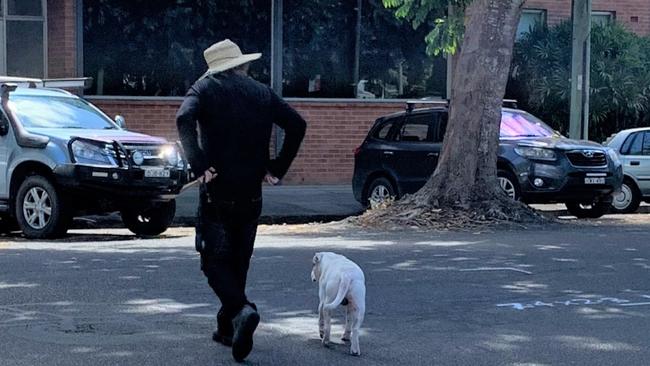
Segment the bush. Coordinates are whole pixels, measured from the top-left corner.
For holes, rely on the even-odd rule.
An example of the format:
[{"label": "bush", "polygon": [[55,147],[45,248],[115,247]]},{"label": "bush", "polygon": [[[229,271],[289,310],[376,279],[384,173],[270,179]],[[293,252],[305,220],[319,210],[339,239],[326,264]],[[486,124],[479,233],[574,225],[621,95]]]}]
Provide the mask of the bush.
[{"label": "bush", "polygon": [[[608,136],[622,129],[631,128],[650,124],[650,38],[638,36],[619,25],[594,26],[592,30],[590,96],[590,140],[602,141]],[[571,37],[572,27],[570,22],[565,22],[552,28],[539,27],[532,30],[516,43],[513,58],[513,67],[507,93],[508,97],[520,100],[521,107],[537,115],[557,129],[566,134],[569,128],[571,61]]]}]

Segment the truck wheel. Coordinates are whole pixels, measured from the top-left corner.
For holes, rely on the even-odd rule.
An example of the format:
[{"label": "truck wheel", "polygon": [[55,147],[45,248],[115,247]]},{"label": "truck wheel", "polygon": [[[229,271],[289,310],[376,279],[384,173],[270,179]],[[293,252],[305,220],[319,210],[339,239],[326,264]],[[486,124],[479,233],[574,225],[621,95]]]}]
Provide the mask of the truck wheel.
[{"label": "truck wheel", "polygon": [[612,196],[607,196],[605,197],[600,197],[595,199],[594,202],[590,203],[566,202],[566,206],[570,214],[580,219],[585,218],[599,218],[609,212],[612,202]]},{"label": "truck wheel", "polygon": [[137,235],[144,236],[154,236],[163,233],[171,224],[175,216],[176,204],[175,200],[156,204],[145,207],[123,209],[121,212],[122,221],[128,229]]},{"label": "truck wheel", "polygon": [[61,195],[47,178],[39,175],[33,175],[27,177],[22,183],[19,188],[15,200],[15,215],[19,227],[26,237],[36,239],[53,238],[62,236],[66,233],[70,225],[72,217],[67,211]]}]

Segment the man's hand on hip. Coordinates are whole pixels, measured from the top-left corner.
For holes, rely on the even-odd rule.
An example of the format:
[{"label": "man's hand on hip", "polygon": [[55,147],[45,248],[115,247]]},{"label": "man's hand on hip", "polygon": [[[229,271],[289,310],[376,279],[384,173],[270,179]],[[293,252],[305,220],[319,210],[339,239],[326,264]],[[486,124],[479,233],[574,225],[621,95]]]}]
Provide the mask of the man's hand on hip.
[{"label": "man's hand on hip", "polygon": [[206,170],[202,176],[197,179],[202,183],[206,184],[210,182],[212,180],[217,177],[217,175],[216,170],[212,167],[210,167],[210,168]]},{"label": "man's hand on hip", "polygon": [[279,179],[271,174],[269,173],[267,173],[264,178],[264,181],[269,184],[271,185],[275,185],[279,183]]}]

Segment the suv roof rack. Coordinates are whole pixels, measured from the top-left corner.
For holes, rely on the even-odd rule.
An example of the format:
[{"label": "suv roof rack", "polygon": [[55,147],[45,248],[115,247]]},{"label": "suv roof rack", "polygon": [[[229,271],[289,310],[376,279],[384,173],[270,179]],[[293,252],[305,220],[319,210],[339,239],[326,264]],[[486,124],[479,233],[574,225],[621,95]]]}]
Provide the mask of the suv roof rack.
[{"label": "suv roof rack", "polygon": [[52,88],[89,88],[92,84],[92,77],[74,78],[61,78],[43,79],[22,77],[6,76],[0,76],[0,84],[14,84],[25,87],[32,88],[41,88],[45,87]]},{"label": "suv roof rack", "polygon": [[[428,105],[449,106],[449,100],[443,99],[432,99],[430,100],[410,100],[406,101],[406,110],[408,114],[413,111],[416,105]],[[502,106],[506,108],[518,108],[517,104],[517,100],[513,99],[504,99]]]}]

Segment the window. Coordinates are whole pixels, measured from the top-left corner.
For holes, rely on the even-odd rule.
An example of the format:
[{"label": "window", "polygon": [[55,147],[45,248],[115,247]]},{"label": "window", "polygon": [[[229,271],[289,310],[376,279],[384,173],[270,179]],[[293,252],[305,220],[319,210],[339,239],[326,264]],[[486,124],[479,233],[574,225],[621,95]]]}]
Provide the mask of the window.
[{"label": "window", "polygon": [[[204,71],[206,67],[202,51],[213,43],[226,38],[233,40],[246,52],[263,52],[262,60],[251,63],[251,73],[254,78],[265,83],[270,83],[271,17],[272,0],[250,0],[225,2],[182,0],[165,1],[127,0],[83,0],[83,57],[85,74],[94,78],[93,87],[86,93],[100,95],[181,96]],[[410,23],[395,19],[394,9],[386,9],[381,0],[274,0],[282,3],[282,16],[274,18],[282,30],[282,60],[281,64],[282,94],[287,97],[328,98],[417,98],[445,96],[447,65],[445,58],[426,56],[424,39],[431,27],[426,24],[414,31]],[[22,0],[0,0],[20,3]]]},{"label": "window", "polygon": [[644,134],[644,138],[642,150],[642,155],[650,156],[650,132],[645,132]]},{"label": "window", "polygon": [[446,96],[447,60],[441,56],[433,57],[427,55],[425,51],[426,44],[424,40],[432,26],[425,24],[414,30],[410,23],[395,19],[394,9],[386,9],[383,5],[381,0],[363,0],[360,29],[359,68],[355,97],[367,99],[380,98],[433,98]]},{"label": "window", "polygon": [[214,43],[227,38],[238,44],[243,53],[262,52],[262,58],[252,63],[249,74],[262,83],[270,83],[271,0],[223,1],[203,1],[185,0],[163,1],[135,0],[113,0],[109,1],[83,1],[84,45],[84,69],[86,75],[94,78],[93,87],[86,93],[100,95],[180,96],[208,69],[202,52]]},{"label": "window", "polygon": [[46,46],[45,41],[46,23],[45,18],[46,0],[0,0],[0,74],[29,77],[44,77],[46,73]]},{"label": "window", "polygon": [[[635,133],[627,138],[623,145],[621,149],[621,154],[626,155],[640,155],[642,154],[644,142],[643,141],[643,133]],[[649,141],[650,143],[650,138]]]},{"label": "window", "polygon": [[521,111],[502,111],[502,117],[500,127],[500,138],[537,137],[550,137],[555,135],[555,131],[539,119],[528,113]]},{"label": "window", "polygon": [[591,18],[593,25],[605,26],[613,23],[615,18],[615,14],[614,12],[606,11],[596,11],[592,12]]},{"label": "window", "polygon": [[524,9],[521,15],[520,21],[517,29],[516,38],[519,39],[523,37],[523,35],[529,32],[537,26],[542,26],[546,25],[546,10]]},{"label": "window", "polygon": [[395,119],[390,119],[392,120],[384,121],[376,130],[373,136],[373,137],[381,140],[385,140],[387,139],[391,129],[394,125]]},{"label": "window", "polygon": [[403,124],[396,138],[397,141],[408,142],[432,142],[431,136],[429,133],[432,117],[431,113],[425,115],[415,116],[409,117],[406,123]]},{"label": "window", "polygon": [[283,95],[290,97],[309,97],[352,98],[355,93],[354,72],[356,33],[356,1],[344,0],[314,0],[310,1],[292,0],[283,0],[283,34],[284,38],[283,79]]}]

